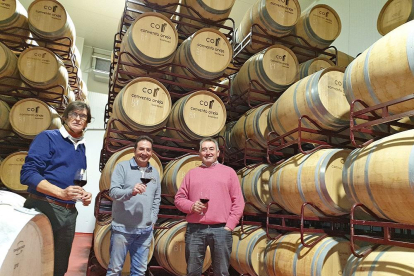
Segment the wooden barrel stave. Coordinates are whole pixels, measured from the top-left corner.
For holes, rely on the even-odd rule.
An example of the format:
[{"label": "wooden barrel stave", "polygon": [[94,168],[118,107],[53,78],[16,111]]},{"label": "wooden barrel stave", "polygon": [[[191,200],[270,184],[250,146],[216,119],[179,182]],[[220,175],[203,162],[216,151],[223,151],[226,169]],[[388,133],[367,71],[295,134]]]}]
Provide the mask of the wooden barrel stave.
[{"label": "wooden barrel stave", "polygon": [[0,138],[2,138],[6,137],[11,134],[11,125],[9,119],[10,109],[9,105],[5,102],[0,100]]},{"label": "wooden barrel stave", "polygon": [[[282,95],[272,106],[269,112],[268,120],[270,129],[281,135],[282,135],[298,127],[298,120],[302,115],[306,115],[319,124],[322,128],[330,130],[338,130],[349,124],[349,113],[350,109],[343,92],[342,77],[343,79],[343,70],[339,67],[330,67],[309,76],[297,82],[286,90]],[[302,132],[302,138],[307,139],[325,139],[320,135]],[[303,123],[304,127],[313,129],[317,128],[304,119]],[[285,138],[288,140],[293,140],[297,138],[297,133],[293,133]]]}]

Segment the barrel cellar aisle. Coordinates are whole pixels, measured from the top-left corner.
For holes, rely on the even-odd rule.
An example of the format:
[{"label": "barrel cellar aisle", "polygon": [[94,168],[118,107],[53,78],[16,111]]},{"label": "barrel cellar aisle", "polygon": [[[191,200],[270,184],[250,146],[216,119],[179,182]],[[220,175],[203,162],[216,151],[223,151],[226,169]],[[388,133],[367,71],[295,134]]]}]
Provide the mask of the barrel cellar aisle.
[{"label": "barrel cellar aisle", "polygon": [[[111,175],[117,163],[133,158],[133,142],[139,135],[149,135],[154,141],[154,153],[150,161],[161,174],[162,200],[148,259],[147,275],[186,275],[185,246],[186,216],[174,207],[174,197],[185,174],[202,163],[198,155],[198,142],[204,137],[218,138],[221,153],[219,161],[235,169],[239,178],[246,206],[240,223],[233,231],[233,248],[230,260],[230,276],[310,275],[321,276],[344,275],[414,275],[414,216],[409,212],[414,206],[414,101],[413,2],[406,0],[381,0],[373,7],[363,1],[357,5],[347,1],[299,0],[124,0],[122,16],[117,17],[117,31],[112,34],[113,40],[107,97],[103,118],[105,130],[101,148],[99,162],[100,178],[89,185],[99,186],[93,212],[95,224],[86,275],[105,275],[109,260],[112,200],[109,195]],[[0,191],[0,202],[20,202],[25,199],[12,197],[9,191],[25,196],[25,187],[19,183],[19,173],[30,142],[41,130],[60,127],[60,115],[68,103],[76,99],[89,102],[86,82],[82,80],[79,51],[74,45],[77,38],[73,22],[61,3],[54,0],[37,0],[30,3],[27,12],[17,0],[5,0],[16,4],[16,12],[6,20],[1,20],[5,11],[0,10],[0,178],[5,192]],[[54,16],[65,19],[51,25],[51,19],[34,16],[44,3],[58,7]],[[203,275],[213,275],[209,248],[203,266]],[[130,275],[130,262],[128,256],[121,275]],[[0,275],[10,267],[0,259]],[[370,30],[359,43],[360,30]],[[359,20],[364,6],[372,9]],[[41,114],[41,119],[33,120],[32,113]],[[353,22],[366,22],[355,28]]]}]

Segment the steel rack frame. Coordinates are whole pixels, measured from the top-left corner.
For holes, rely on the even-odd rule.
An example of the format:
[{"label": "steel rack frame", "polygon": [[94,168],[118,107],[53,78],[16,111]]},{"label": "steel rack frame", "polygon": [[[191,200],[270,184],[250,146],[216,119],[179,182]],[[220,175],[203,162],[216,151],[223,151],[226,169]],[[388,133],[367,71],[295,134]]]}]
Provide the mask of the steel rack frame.
[{"label": "steel rack frame", "polygon": [[[273,131],[268,134],[268,143],[267,152],[268,162],[272,164],[270,156],[278,153],[290,158],[292,155],[281,152],[281,150],[288,148],[297,147],[298,151],[303,154],[310,154],[320,149],[337,147],[342,148],[352,148],[349,135],[340,134],[349,128],[345,127],[339,130],[335,131],[324,129],[315,121],[306,115],[302,115],[298,120],[298,127],[282,135],[279,135]],[[327,141],[318,140],[306,138],[303,137],[303,133],[306,133],[322,135],[327,138]],[[285,139],[292,134],[297,134],[298,138],[291,140]],[[314,144],[318,145],[310,149],[306,149],[305,144]],[[333,141],[333,138],[339,138],[344,140],[338,143]],[[305,127],[306,124],[316,127],[314,129]],[[362,138],[354,138],[358,140]],[[279,162],[275,164],[281,163]]]},{"label": "steel rack frame", "polygon": [[[396,114],[392,114],[389,112],[389,108],[400,103],[412,101],[414,106],[414,94],[411,94],[404,97],[372,106],[368,106],[365,102],[359,99],[352,101],[350,115],[350,138],[354,147],[359,148],[363,147],[378,139],[391,135],[391,126],[395,126],[410,129],[414,128],[414,125],[407,124],[396,122],[405,117],[414,116],[414,108],[412,110]],[[368,140],[363,140],[363,143],[357,143],[357,133],[362,133],[370,135],[372,138]],[[387,132],[382,131],[373,128],[378,125],[387,125]],[[355,119],[360,119],[363,123],[357,123]],[[362,106],[362,109],[358,108]]]},{"label": "steel rack frame", "polygon": [[[279,37],[274,36],[270,34],[264,29],[260,26],[256,24],[253,24],[248,35],[235,47],[234,52],[234,58],[236,66],[240,66],[249,58],[256,53],[250,53],[247,48],[248,46],[252,46],[253,42],[262,45],[255,52],[259,52],[264,49],[278,43],[283,45],[289,48],[298,56],[304,56],[308,60],[317,57],[322,54],[328,56],[337,64],[337,50],[335,46],[330,46],[323,49],[319,49],[311,46],[308,42],[301,37],[293,34],[289,34]],[[287,38],[296,38],[304,43],[304,45],[289,41],[288,42]],[[330,48],[334,49],[335,54],[330,53],[325,51]],[[302,52],[298,51],[299,49],[312,52],[310,53]]]},{"label": "steel rack frame", "polygon": [[[368,255],[380,245],[388,245],[397,246],[414,249],[414,225],[407,224],[388,221],[380,218],[363,204],[361,203],[355,203],[351,209],[350,222],[350,240],[351,250],[354,256],[358,258],[362,258]],[[382,235],[373,235],[373,231],[369,232],[364,235],[360,234],[356,234],[356,226],[361,226],[380,227],[382,230]],[[375,244],[374,245],[362,252],[358,253],[355,246],[355,241],[362,241]],[[355,218],[357,209],[361,209],[370,215],[374,220],[363,220]],[[411,235],[403,235],[403,237],[397,237],[396,230],[404,231],[411,230]]]}]

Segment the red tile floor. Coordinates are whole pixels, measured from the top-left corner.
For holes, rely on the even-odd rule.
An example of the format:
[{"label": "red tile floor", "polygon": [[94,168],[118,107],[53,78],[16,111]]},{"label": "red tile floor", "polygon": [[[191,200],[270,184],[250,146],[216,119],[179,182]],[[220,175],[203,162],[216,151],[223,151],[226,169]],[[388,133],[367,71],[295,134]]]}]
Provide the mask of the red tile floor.
[{"label": "red tile floor", "polygon": [[76,233],[75,236],[69,261],[69,265],[68,270],[65,276],[84,276],[86,275],[88,260],[89,255],[92,243],[93,234],[89,233]]}]

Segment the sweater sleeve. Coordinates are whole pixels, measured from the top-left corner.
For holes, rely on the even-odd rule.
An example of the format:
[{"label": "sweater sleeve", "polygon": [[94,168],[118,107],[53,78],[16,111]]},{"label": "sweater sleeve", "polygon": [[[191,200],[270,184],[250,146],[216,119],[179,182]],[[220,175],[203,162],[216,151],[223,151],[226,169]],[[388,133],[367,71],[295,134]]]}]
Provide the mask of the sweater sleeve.
[{"label": "sweater sleeve", "polygon": [[181,211],[187,214],[191,214],[191,208],[194,203],[193,201],[189,200],[189,189],[190,177],[190,173],[188,172],[185,176],[179,189],[175,197],[175,206]]},{"label": "sweater sleeve", "polygon": [[51,140],[45,132],[38,134],[32,142],[20,174],[20,180],[21,184],[26,185],[35,190],[40,182],[45,179],[44,176],[44,172],[47,166],[47,162],[52,159],[53,154],[53,150],[51,144]]},{"label": "sweater sleeve", "polygon": [[133,189],[124,189],[124,181],[125,171],[122,165],[121,164],[117,164],[112,174],[111,179],[111,187],[109,193],[109,194],[113,200],[117,200],[122,201],[128,200],[133,196],[132,193]]},{"label": "sweater sleeve", "polygon": [[154,198],[152,206],[152,211],[151,209],[152,215],[152,223],[154,224],[156,223],[158,218],[159,208],[161,200],[161,188],[160,179],[158,176],[157,181],[157,188],[154,195]]},{"label": "sweater sleeve", "polygon": [[243,214],[243,212],[245,205],[244,199],[242,194],[241,187],[238,177],[234,170],[232,170],[230,177],[230,191],[229,189],[232,205],[231,203],[231,208],[230,212],[226,225],[229,229],[233,230],[239,222],[240,219]]}]

